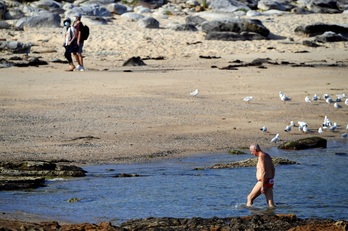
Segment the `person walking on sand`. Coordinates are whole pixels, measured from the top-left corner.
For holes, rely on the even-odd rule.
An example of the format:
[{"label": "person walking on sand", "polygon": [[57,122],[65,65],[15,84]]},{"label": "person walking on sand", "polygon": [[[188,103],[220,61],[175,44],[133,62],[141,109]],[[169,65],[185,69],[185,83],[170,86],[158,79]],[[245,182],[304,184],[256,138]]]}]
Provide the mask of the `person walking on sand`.
[{"label": "person walking on sand", "polygon": [[83,25],[81,21],[81,17],[82,17],[80,13],[76,13],[74,16],[74,28],[76,32],[75,35],[78,47],[78,50],[75,52],[73,52],[75,58],[78,65],[76,68],[77,70],[84,71],[85,69],[83,63],[83,58],[82,54],[83,50],[84,42],[81,36],[81,32],[82,28]]},{"label": "person walking on sand", "polygon": [[71,53],[77,48],[77,46],[75,36],[75,32],[74,27],[71,26],[71,20],[72,19],[68,18],[64,20],[65,33],[65,39],[64,43],[65,51],[64,55],[67,60],[69,64],[69,69],[65,70],[68,71],[73,71],[75,68],[75,66],[73,62]]},{"label": "person walking on sand", "polygon": [[261,194],[265,194],[266,200],[269,207],[275,207],[273,196],[273,187],[274,183],[275,171],[274,165],[272,159],[270,155],[262,151],[258,144],[251,144],[249,148],[252,155],[257,156],[258,160],[256,168],[256,174],[257,182],[254,187],[250,193],[247,197],[247,206],[250,207],[253,205],[253,201]]}]

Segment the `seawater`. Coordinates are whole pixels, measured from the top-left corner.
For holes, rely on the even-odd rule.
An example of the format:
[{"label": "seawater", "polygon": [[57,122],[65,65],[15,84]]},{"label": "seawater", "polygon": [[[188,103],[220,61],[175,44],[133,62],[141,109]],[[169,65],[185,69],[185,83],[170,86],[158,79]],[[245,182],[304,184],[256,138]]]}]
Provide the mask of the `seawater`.
[{"label": "seawater", "polygon": [[[13,212],[30,213],[45,217],[76,223],[86,222],[95,223],[102,221],[110,221],[115,224],[134,218],[159,217],[175,217],[180,218],[203,217],[203,218],[240,216],[268,212],[264,195],[256,199],[253,210],[245,208],[246,197],[256,182],[255,175],[255,167],[228,169],[205,169],[215,163],[225,163],[247,159],[252,157],[249,153],[242,155],[216,154],[190,156],[192,157],[165,160],[142,163],[88,166],[83,169],[88,171],[87,177],[64,180],[60,179],[48,181],[47,187],[26,191],[0,191],[0,212]],[[266,150],[271,156],[285,158],[296,161],[300,165],[284,165],[276,167],[276,173],[274,191],[274,196],[277,207],[274,211],[275,214],[292,213],[301,218],[323,218],[348,220],[348,142],[342,141],[329,141],[327,149],[314,149],[299,151],[284,151],[273,148]],[[139,174],[139,177],[119,178],[113,176],[121,173]],[[69,198],[79,198],[78,202],[68,203]],[[196,168],[203,168],[203,170],[193,170]]]}]

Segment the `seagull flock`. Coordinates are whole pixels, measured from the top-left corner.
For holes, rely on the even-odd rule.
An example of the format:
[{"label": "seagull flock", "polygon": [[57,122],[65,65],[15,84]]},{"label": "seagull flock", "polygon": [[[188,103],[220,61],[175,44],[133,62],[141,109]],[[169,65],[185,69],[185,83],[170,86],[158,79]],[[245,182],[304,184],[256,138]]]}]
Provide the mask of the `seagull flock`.
[{"label": "seagull flock", "polygon": [[[323,94],[323,98],[327,104],[333,104],[334,108],[339,109],[343,107],[339,103],[344,101],[344,105],[348,106],[348,99],[344,92],[343,94],[337,94],[335,100],[328,94]],[[296,125],[293,121],[289,121],[291,122],[285,126],[284,131],[288,133],[291,132],[293,127],[298,127],[298,130],[304,133],[310,133],[314,132],[309,128],[309,124],[304,121],[298,121]],[[318,133],[321,134],[325,131],[335,132],[338,126],[336,122],[332,123],[326,115],[321,126],[317,130]],[[307,103],[311,103],[315,101],[321,100],[321,97],[316,94],[315,93],[312,97],[306,96],[304,101]],[[291,98],[281,91],[279,91],[279,97],[282,102],[291,101]],[[280,140],[280,136],[278,132],[271,140],[271,142],[276,143]],[[253,98],[253,96],[247,96],[243,98],[243,101],[250,102]],[[198,96],[199,91],[196,89],[189,94],[192,96]],[[260,130],[261,132],[266,133],[268,128],[264,125]],[[344,139],[348,139],[348,133],[346,132],[340,136]],[[346,126],[346,130],[348,130],[348,123]]]},{"label": "seagull flock", "polygon": [[[348,99],[344,93],[342,94],[338,94],[336,95],[336,99],[333,99],[329,94],[325,94],[324,93],[323,98],[327,104],[333,104],[334,108],[339,109],[343,107],[338,103],[345,101],[344,102],[344,104],[348,106]],[[287,125],[285,126],[284,131],[288,133],[291,132],[294,127],[298,127],[298,131],[305,133],[310,133],[315,132],[310,129],[309,128],[309,124],[304,121],[299,121],[298,120],[297,125],[292,121]],[[326,115],[322,124],[318,129],[317,132],[321,135],[324,131],[328,131],[335,132],[339,126],[338,126],[336,122],[332,123]],[[317,101],[321,99],[317,94],[316,94],[311,97],[307,96],[305,98],[305,102],[308,103],[312,103],[313,101]],[[281,101],[285,102],[287,101],[291,101],[291,98],[281,91],[279,93],[279,97]],[[271,142],[276,143],[280,141],[280,137],[278,133],[271,139]],[[348,133],[346,132],[341,135],[341,136],[344,140],[348,138]],[[267,132],[267,128],[268,127],[264,126],[263,127],[259,129],[263,132]],[[252,98],[252,96],[249,96],[250,100],[248,100],[249,102]],[[348,130],[348,125],[347,123],[346,130]],[[244,100],[245,102],[246,100],[247,96]]]}]

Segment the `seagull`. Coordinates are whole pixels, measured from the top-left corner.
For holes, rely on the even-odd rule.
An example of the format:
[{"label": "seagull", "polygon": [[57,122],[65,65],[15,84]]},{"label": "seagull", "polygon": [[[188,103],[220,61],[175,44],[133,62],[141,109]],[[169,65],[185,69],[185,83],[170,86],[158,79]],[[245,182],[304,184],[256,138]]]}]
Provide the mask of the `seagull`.
[{"label": "seagull", "polygon": [[271,142],[274,142],[275,143],[279,141],[279,134],[276,134],[276,136],[272,138]]},{"label": "seagull", "polygon": [[347,105],[348,107],[348,99],[345,100],[345,105]]},{"label": "seagull", "polygon": [[312,98],[313,101],[317,101],[319,98],[316,93]]},{"label": "seagull", "polygon": [[321,126],[318,130],[318,133],[321,134],[323,133],[323,130]]},{"label": "seagull", "polygon": [[348,133],[344,133],[340,136],[345,139],[348,137]]},{"label": "seagull", "polygon": [[287,125],[284,130],[286,132],[290,132],[291,130],[291,126],[289,125]]},{"label": "seagull", "polygon": [[267,127],[265,126],[264,126],[260,129],[262,132],[266,132],[267,131]]},{"label": "seagull", "polygon": [[194,91],[189,94],[192,96],[198,96],[199,91],[197,90],[199,89],[195,89]]},{"label": "seagull", "polygon": [[333,103],[333,102],[332,98],[328,97],[330,98],[326,98],[326,102],[329,104]]},{"label": "seagull", "polygon": [[302,131],[305,133],[309,132],[309,130],[307,126],[303,126]]},{"label": "seagull", "polygon": [[305,102],[310,103],[312,102],[308,96],[305,97]]},{"label": "seagull", "polygon": [[335,123],[327,129],[331,130],[330,131],[334,132],[337,127],[337,123]]},{"label": "seagull", "polygon": [[324,98],[326,99],[330,97],[329,94],[324,94],[323,97]]},{"label": "seagull", "polygon": [[337,97],[342,99],[345,98],[346,98],[346,97],[345,93],[341,93],[343,94],[336,94]]},{"label": "seagull", "polygon": [[290,121],[290,125],[291,127],[295,127],[295,123],[292,121]]},{"label": "seagull", "polygon": [[298,121],[298,123],[299,127],[308,126],[308,124],[306,122],[302,121]]},{"label": "seagull", "polygon": [[348,130],[348,125],[347,123],[346,130]]},{"label": "seagull", "polygon": [[291,99],[291,98],[287,96],[283,93],[280,91],[279,94],[280,99],[285,102],[286,101],[290,101]]},{"label": "seagull", "polygon": [[327,128],[331,126],[332,125],[330,120],[329,120],[327,116],[325,116],[323,124],[322,123],[323,128]]},{"label": "seagull", "polygon": [[337,102],[335,104],[334,102],[334,107],[337,109],[342,108],[341,104],[340,106]]},{"label": "seagull", "polygon": [[243,99],[243,100],[247,102],[251,101],[253,98],[252,96],[248,96]]}]

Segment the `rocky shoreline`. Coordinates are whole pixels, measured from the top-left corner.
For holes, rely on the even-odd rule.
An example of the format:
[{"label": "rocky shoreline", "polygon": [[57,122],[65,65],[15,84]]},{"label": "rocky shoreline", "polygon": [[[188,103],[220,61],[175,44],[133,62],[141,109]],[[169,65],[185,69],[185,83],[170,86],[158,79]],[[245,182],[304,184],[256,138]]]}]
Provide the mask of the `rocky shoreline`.
[{"label": "rocky shoreline", "polygon": [[201,218],[197,217],[189,219],[190,218],[168,218],[170,217],[157,218],[135,219],[127,221],[118,225],[114,225],[109,222],[101,222],[98,224],[85,223],[79,224],[60,224],[56,221],[35,223],[7,220],[0,219],[0,229],[5,231],[10,230],[59,230],[63,231],[68,230],[97,230],[120,231],[151,230],[173,230],[171,231],[188,230],[192,231],[199,230],[209,230],[213,231],[218,230],[222,230],[226,231],[233,230],[274,230],[281,231],[285,230],[298,231],[312,230],[321,231],[343,231],[348,229],[348,222],[341,220],[338,221],[326,219],[301,219],[292,214],[283,214],[275,215],[271,214],[259,215],[254,215],[242,217],[212,218]]}]

